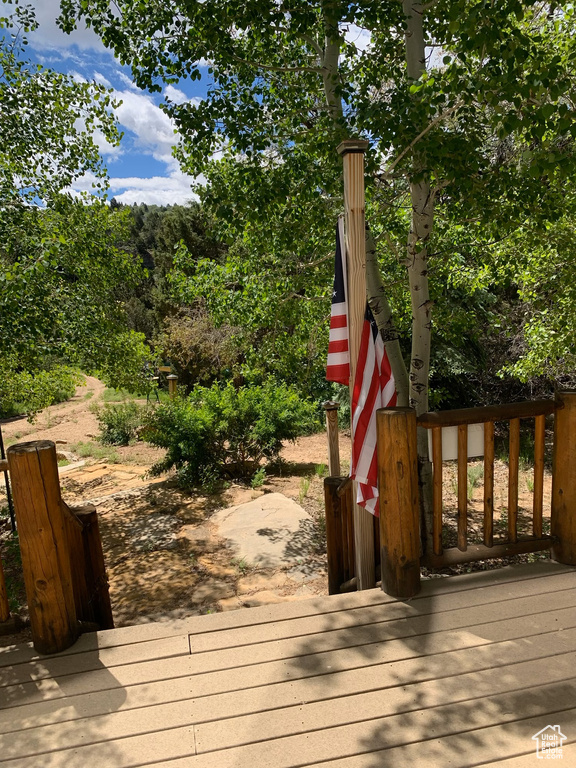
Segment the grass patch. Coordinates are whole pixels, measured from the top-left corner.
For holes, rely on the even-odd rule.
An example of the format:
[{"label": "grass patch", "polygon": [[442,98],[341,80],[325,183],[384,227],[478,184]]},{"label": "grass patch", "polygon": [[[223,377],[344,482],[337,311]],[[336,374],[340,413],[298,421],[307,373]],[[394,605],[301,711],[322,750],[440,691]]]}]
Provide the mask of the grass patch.
[{"label": "grass patch", "polygon": [[246,575],[251,569],[250,564],[243,558],[235,558],[231,560],[231,564],[237,569],[238,573],[242,576]]},{"label": "grass patch", "polygon": [[109,446],[102,445],[92,441],[81,441],[71,446],[73,452],[83,458],[93,458],[99,460],[105,460],[111,463],[119,463],[121,459],[119,455],[115,449]]},{"label": "grass patch", "polygon": [[266,473],[263,467],[256,471],[252,478],[251,483],[251,488],[256,489],[262,487],[266,479]]},{"label": "grass patch", "polygon": [[481,480],[484,474],[484,467],[480,464],[473,466],[469,466],[467,472],[467,495],[468,501],[471,501],[474,493],[475,488],[479,486]]},{"label": "grass patch", "polygon": [[303,499],[307,497],[310,486],[310,478],[305,477],[301,479],[299,494],[299,503],[302,505]]},{"label": "grass patch", "polygon": [[127,400],[132,400],[141,398],[141,395],[135,393],[131,393],[124,389],[106,388],[102,393],[100,397],[102,401],[107,403],[118,402],[123,402]]}]

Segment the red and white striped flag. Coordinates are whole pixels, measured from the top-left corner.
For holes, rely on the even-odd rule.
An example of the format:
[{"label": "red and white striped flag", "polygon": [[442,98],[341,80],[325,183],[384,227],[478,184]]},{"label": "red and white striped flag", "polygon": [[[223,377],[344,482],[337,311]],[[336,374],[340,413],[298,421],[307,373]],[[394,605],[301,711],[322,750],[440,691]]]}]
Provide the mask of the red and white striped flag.
[{"label": "red and white striped flag", "polygon": [[326,374],[326,380],[349,385],[350,368],[348,322],[346,267],[346,254],[344,245],[344,227],[342,218],[340,218],[337,225],[334,282],[332,300],[329,341]]},{"label": "red and white striped flag", "polygon": [[[383,407],[390,407],[396,405],[395,383],[382,338],[379,333],[371,311],[367,302],[362,331],[360,348],[352,401],[352,431],[353,435],[351,477],[357,482],[357,503],[375,515],[379,515],[377,479],[376,430],[376,409]],[[326,376],[327,380],[345,384],[349,384],[350,368],[348,322],[346,255],[344,245],[343,222],[340,218],[337,233],[335,272]]]},{"label": "red and white striped flag", "polygon": [[356,371],[352,402],[353,439],[351,476],[357,483],[357,503],[375,515],[379,516],[378,490],[377,486],[376,415],[377,408],[396,406],[395,383],[382,339],[371,311],[367,303],[363,325],[358,363]]}]

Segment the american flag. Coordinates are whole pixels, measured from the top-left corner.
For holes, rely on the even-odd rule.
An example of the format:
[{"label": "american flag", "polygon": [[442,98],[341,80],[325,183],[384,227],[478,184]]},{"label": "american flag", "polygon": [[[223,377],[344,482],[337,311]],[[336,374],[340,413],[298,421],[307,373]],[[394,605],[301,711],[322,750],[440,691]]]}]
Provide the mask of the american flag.
[{"label": "american flag", "polygon": [[357,503],[375,515],[379,516],[378,490],[377,486],[376,415],[377,408],[396,406],[395,383],[383,342],[370,308],[367,303],[364,319],[352,400],[352,432],[353,436],[351,477],[357,482]]},{"label": "american flag", "polygon": [[[377,479],[376,428],[376,409],[383,407],[391,407],[396,405],[395,383],[383,342],[370,308],[367,302],[363,326],[352,400],[352,431],[353,437],[351,471],[350,476],[357,482],[357,503],[375,515],[379,515]],[[341,219],[338,224],[334,282],[326,379],[344,384],[349,384],[350,369],[347,294],[346,285],[346,256],[344,246],[343,223]]]},{"label": "american flag", "polygon": [[344,240],[344,225],[341,217],[337,225],[334,282],[332,300],[329,341],[326,374],[326,380],[349,385],[350,367],[348,325],[346,273],[346,252],[343,246]]}]

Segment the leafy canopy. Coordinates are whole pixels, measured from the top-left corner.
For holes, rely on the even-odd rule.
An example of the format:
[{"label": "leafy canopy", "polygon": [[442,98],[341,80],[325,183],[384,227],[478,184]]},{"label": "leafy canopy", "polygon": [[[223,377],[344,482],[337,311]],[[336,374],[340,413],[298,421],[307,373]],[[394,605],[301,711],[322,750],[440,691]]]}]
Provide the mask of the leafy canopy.
[{"label": "leafy canopy", "polygon": [[36,28],[37,24],[32,9],[11,0],[3,0],[4,5],[14,6],[11,15],[0,18],[0,29],[3,33],[0,39],[0,147],[0,205],[4,208],[41,201],[47,203],[53,200],[76,179],[87,173],[93,174],[96,188],[104,186],[106,173],[94,137],[96,130],[111,144],[117,144],[120,137],[111,109],[115,105],[106,89],[94,83],[78,82],[71,77],[32,63],[26,57],[26,34]]}]

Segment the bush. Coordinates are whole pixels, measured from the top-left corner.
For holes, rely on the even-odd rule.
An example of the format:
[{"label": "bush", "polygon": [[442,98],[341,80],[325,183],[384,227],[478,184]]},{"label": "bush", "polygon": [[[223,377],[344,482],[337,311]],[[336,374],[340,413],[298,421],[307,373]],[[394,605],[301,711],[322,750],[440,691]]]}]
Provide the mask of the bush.
[{"label": "bush", "polygon": [[70,399],[75,393],[76,387],[84,382],[84,378],[80,372],[67,366],[55,366],[48,370],[39,370],[32,372],[19,370],[5,361],[0,367],[0,417],[7,417],[25,414],[32,420],[37,412],[51,405]]},{"label": "bush", "polygon": [[106,445],[127,445],[132,441],[137,439],[145,417],[146,408],[133,401],[127,401],[117,404],[107,404],[96,410],[96,416],[100,426],[100,442]]},{"label": "bush", "polygon": [[317,427],[315,405],[288,386],[269,382],[261,386],[235,388],[233,384],[214,384],[210,388],[197,386],[186,399],[178,399],[158,407],[148,415],[143,437],[150,443],[168,449],[166,459],[153,467],[153,473],[159,473],[173,467],[177,469],[181,481],[186,484],[212,484],[217,477],[251,477],[257,472],[262,459],[272,460],[278,456],[283,440],[293,440]]}]

